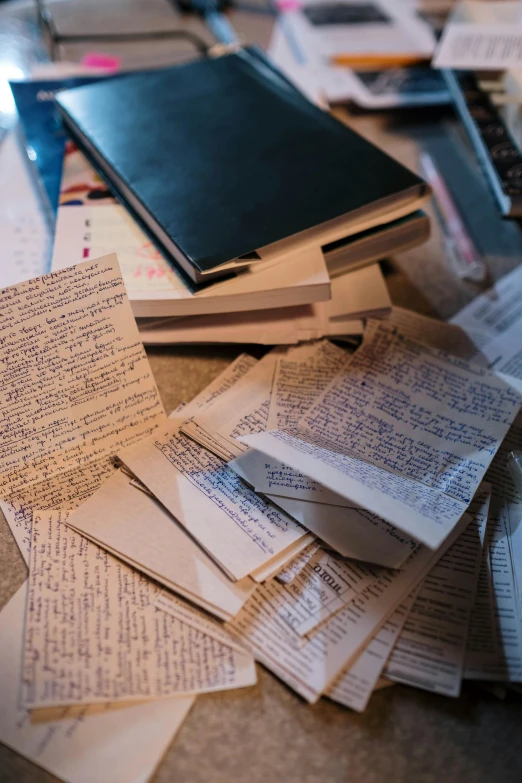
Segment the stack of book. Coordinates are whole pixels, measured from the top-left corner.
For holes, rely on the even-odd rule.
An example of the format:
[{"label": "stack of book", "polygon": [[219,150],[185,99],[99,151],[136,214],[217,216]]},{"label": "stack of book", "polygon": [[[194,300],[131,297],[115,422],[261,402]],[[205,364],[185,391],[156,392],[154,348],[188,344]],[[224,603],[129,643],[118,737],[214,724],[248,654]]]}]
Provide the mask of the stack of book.
[{"label": "stack of book", "polygon": [[29,155],[39,167],[51,214],[56,215],[52,270],[117,251],[134,314],[145,342],[228,342],[291,343],[327,336],[361,334],[363,318],[389,310],[390,302],[378,265],[362,270],[379,259],[410,248],[428,239],[429,221],[420,208],[429,196],[429,188],[417,176],[307,100],[256,48],[249,48],[225,56],[164,69],[60,82],[28,82],[13,85]]}]

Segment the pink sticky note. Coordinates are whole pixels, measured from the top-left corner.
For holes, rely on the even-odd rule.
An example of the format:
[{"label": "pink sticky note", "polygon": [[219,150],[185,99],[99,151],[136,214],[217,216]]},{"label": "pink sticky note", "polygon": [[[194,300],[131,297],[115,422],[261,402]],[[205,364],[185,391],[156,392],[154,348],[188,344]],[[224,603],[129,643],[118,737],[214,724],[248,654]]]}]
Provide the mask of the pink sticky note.
[{"label": "pink sticky note", "polygon": [[277,8],[281,11],[289,11],[298,10],[301,8],[301,4],[300,0],[276,0],[276,4]]},{"label": "pink sticky note", "polygon": [[87,67],[96,68],[101,68],[111,72],[119,70],[121,63],[120,58],[102,53],[94,52],[88,52],[83,58],[81,64]]}]

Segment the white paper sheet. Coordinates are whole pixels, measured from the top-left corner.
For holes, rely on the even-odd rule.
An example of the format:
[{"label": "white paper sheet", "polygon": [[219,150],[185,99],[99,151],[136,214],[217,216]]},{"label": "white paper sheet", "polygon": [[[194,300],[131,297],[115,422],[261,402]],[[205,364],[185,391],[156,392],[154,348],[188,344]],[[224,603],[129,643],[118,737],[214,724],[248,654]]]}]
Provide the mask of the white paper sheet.
[{"label": "white paper sheet", "polygon": [[97,783],[105,778],[109,769],[111,783],[147,783],[194,702],[193,696],[165,699],[112,709],[110,704],[78,709],[74,707],[64,708],[55,720],[36,724],[31,722],[29,713],[19,706],[19,691],[22,674],[23,632],[27,582],[17,592],[0,613],[0,645],[2,652],[0,659],[0,741],[67,783]]},{"label": "white paper sheet", "polygon": [[21,704],[27,708],[151,699],[248,686],[256,682],[255,668],[251,659],[156,609],[154,603],[160,588],[69,528],[62,521],[67,515],[63,512],[34,512],[26,621]]},{"label": "white paper sheet", "polygon": [[470,616],[474,605],[489,508],[491,487],[483,484],[469,507],[469,512],[473,517],[472,522],[431,571],[420,588],[404,627],[394,647],[385,669],[385,676],[392,680],[448,696],[459,697],[466,652]]},{"label": "white paper sheet", "polygon": [[301,422],[295,434],[275,431],[240,437],[241,442],[289,465],[341,495],[370,510],[431,547],[437,547],[456,523],[471,500],[520,406],[521,397],[508,385],[487,370],[404,339],[382,323],[372,322],[363,343],[344,372],[340,373]]},{"label": "white paper sheet", "polygon": [[463,328],[454,323],[449,323],[421,315],[413,311],[394,306],[389,317],[385,319],[386,323],[396,327],[403,336],[432,348],[448,352],[465,360],[476,363],[485,364],[485,359],[481,355],[472,339],[466,333]]},{"label": "white paper sheet", "polygon": [[315,541],[311,543],[295,557],[277,574],[276,579],[283,584],[289,584],[299,573],[303,569],[310,559],[317,551],[319,547],[319,542]]}]

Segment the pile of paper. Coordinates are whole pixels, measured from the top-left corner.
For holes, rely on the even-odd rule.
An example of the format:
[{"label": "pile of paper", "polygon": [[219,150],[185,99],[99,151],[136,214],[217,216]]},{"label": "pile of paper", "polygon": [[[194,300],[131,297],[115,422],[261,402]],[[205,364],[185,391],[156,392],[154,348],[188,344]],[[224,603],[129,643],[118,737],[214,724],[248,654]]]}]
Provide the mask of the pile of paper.
[{"label": "pile of paper", "polygon": [[[0,613],[2,655],[0,740],[67,781],[92,781],[92,758],[111,764],[112,780],[146,781],[199,693],[253,686],[257,660],[312,704],[323,695],[357,711],[364,710],[374,690],[396,681],[455,698],[464,679],[506,683],[522,682],[519,533],[522,501],[504,466],[507,452],[522,445],[521,399],[510,378],[462,357],[467,338],[457,329],[396,311],[389,321],[369,321],[361,347],[354,354],[325,340],[274,349],[259,361],[242,354],[198,396],[166,417],[140,340],[115,256],[108,256],[1,290],[0,365],[3,432],[0,460],[3,511],[29,568],[28,580]],[[444,339],[460,347],[460,356],[441,350]],[[414,330],[420,343],[403,335]]]}]

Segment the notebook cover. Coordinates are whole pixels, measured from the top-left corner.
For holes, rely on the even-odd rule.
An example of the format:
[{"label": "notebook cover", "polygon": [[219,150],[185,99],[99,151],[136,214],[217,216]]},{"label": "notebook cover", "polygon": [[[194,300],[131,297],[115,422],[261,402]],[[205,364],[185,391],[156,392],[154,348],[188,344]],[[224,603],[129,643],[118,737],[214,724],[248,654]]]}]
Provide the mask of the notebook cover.
[{"label": "notebook cover", "polygon": [[99,81],[99,77],[75,77],[59,80],[46,80],[11,82],[10,85],[18,112],[28,156],[36,168],[38,176],[52,214],[56,215],[59,197],[64,151],[67,135],[62,124],[60,114],[54,102],[54,96],[58,91]]},{"label": "notebook cover", "polygon": [[117,80],[82,87],[60,93],[56,100],[73,132],[84,134],[197,270],[204,272],[284,238],[422,184],[414,174],[306,100],[282,76],[247,49],[239,53],[160,70],[122,76]]}]

